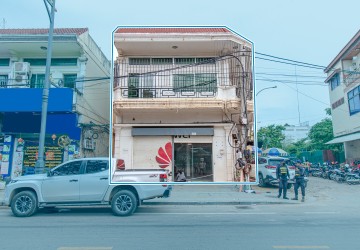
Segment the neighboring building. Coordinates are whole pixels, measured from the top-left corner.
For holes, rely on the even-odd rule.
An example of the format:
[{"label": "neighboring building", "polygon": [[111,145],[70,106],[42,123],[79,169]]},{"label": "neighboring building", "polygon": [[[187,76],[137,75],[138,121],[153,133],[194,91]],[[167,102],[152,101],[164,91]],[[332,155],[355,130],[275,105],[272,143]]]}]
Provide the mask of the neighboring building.
[{"label": "neighboring building", "polygon": [[328,77],[325,82],[329,83],[329,89],[333,127],[334,139],[327,143],[344,143],[345,158],[349,162],[356,160],[360,160],[360,29],[356,34],[339,53],[326,68],[324,72],[328,74]]},{"label": "neighboring building", "polygon": [[310,127],[308,123],[303,123],[301,124],[296,126],[294,125],[290,125],[286,126],[285,124],[285,130],[283,131],[284,137],[285,135],[284,144],[287,145],[288,145],[296,142],[307,137],[310,130]]},{"label": "neighboring building", "polygon": [[114,40],[118,55],[115,62],[115,69],[113,105],[114,114],[113,125],[114,130],[113,153],[115,157],[122,159],[125,167],[129,169],[164,168],[174,173],[180,169],[184,170],[188,181],[217,182],[234,181],[235,149],[239,146],[243,152],[247,145],[253,145],[254,118],[253,105],[253,62],[253,44],[226,27],[190,27],[186,28],[174,27],[161,28],[157,27],[119,27],[114,34]]},{"label": "neighboring building", "polygon": [[[67,28],[54,30],[50,76],[51,85],[49,98],[45,148],[46,156],[45,163],[47,167],[52,167],[59,163],[75,157],[100,156],[108,156],[108,150],[110,102],[110,62],[91,37],[87,28]],[[33,172],[39,143],[42,103],[42,95],[45,78],[45,71],[48,35],[48,29],[0,29],[0,154],[1,172],[2,176],[11,175],[18,175],[21,171],[26,174]]]}]

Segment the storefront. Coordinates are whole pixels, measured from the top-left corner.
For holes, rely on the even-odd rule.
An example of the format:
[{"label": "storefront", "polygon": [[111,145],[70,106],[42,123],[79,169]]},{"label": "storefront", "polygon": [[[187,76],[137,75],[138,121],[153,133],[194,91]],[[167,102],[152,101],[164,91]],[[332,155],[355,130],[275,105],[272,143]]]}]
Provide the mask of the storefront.
[{"label": "storefront", "polygon": [[212,143],[174,143],[174,165],[173,172],[176,174],[180,170],[184,171],[187,180],[192,182],[201,181],[212,182],[213,180],[212,147]]},{"label": "storefront", "polygon": [[[4,179],[4,177],[9,177],[14,178],[21,175],[35,174],[34,173],[35,164],[38,158],[38,151],[39,145],[38,136],[31,134],[5,134],[0,136],[0,173]],[[78,141],[71,139],[67,134],[58,135],[54,134],[46,137],[45,146],[45,167],[50,168],[54,167],[65,161],[77,158],[79,147]]]},{"label": "storefront", "polygon": [[179,171],[184,172],[187,182],[222,182],[231,181],[233,177],[234,163],[234,149],[229,146],[226,140],[226,131],[224,126],[216,127],[158,127],[154,128],[144,127],[128,127],[116,128],[120,147],[116,149],[120,154],[114,156],[122,160],[126,169],[167,169],[171,174],[171,181],[176,181],[176,176]]}]

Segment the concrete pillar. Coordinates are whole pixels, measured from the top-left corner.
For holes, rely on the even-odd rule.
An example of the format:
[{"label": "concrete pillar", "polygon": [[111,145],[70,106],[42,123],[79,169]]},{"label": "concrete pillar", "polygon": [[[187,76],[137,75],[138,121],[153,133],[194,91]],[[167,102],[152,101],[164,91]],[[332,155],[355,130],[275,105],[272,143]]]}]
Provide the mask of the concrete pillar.
[{"label": "concrete pillar", "polygon": [[[234,157],[234,148],[232,148],[228,141],[228,137],[230,133],[232,126],[233,128],[232,124],[230,124],[224,126],[226,141],[225,147],[226,155],[226,166],[224,166],[226,170],[227,181],[232,182],[230,181],[234,181],[234,166],[235,162]],[[230,142],[232,142],[232,139],[230,139]]]}]

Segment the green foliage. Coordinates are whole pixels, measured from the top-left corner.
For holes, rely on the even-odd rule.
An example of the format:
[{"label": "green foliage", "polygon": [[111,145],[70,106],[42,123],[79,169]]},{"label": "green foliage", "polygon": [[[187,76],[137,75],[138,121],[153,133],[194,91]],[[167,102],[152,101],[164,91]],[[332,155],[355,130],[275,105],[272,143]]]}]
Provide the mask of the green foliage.
[{"label": "green foliage", "polygon": [[313,150],[325,150],[327,149],[340,150],[342,145],[336,144],[324,144],[327,142],[333,139],[333,131],[332,122],[330,118],[326,118],[321,121],[317,123],[313,126],[312,127],[309,132],[308,137],[310,140],[310,149]]},{"label": "green foliage", "polygon": [[332,116],[331,115],[331,108],[327,108],[325,109],[326,115]]},{"label": "green foliage", "polygon": [[306,138],[305,138],[296,142],[285,146],[284,149],[286,151],[291,155],[295,155],[298,157],[300,156],[301,152],[306,151],[309,149],[310,145]]},{"label": "green foliage", "polygon": [[264,148],[269,148],[274,147],[281,148],[282,146],[282,142],[285,138],[284,134],[281,132],[285,130],[285,127],[281,125],[275,125],[273,124],[266,127],[263,127],[258,130],[257,134],[258,146]]}]

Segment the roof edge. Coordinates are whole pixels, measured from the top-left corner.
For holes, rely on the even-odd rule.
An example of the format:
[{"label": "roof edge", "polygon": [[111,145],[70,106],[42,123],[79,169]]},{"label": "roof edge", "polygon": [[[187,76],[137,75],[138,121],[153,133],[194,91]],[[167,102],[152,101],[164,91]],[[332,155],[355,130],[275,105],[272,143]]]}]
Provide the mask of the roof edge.
[{"label": "roof edge", "polygon": [[[46,28],[20,28],[18,29],[0,29],[0,35],[48,35],[50,29]],[[81,35],[89,31],[89,29],[87,28],[54,28],[54,35],[63,35],[72,34]]]},{"label": "roof edge", "polygon": [[338,54],[324,70],[325,73],[328,73],[331,69],[344,55],[347,51],[351,49],[351,47],[355,45],[358,41],[360,38],[360,29],[350,40]]}]

